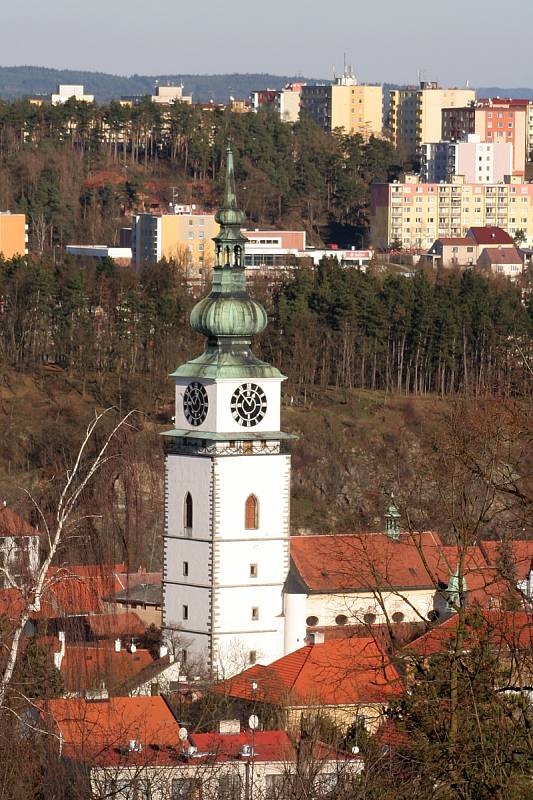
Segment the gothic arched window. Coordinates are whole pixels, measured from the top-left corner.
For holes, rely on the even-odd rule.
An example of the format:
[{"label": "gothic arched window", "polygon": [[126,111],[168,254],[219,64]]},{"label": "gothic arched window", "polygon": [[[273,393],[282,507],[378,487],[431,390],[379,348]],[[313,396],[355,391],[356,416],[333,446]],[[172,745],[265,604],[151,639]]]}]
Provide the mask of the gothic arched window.
[{"label": "gothic arched window", "polygon": [[185,497],[184,506],[184,528],[187,530],[191,530],[193,526],[193,502],[191,494],[188,492]]},{"label": "gothic arched window", "polygon": [[259,528],[259,504],[256,496],[252,494],[246,499],[245,506],[245,529],[251,530]]},{"label": "gothic arched window", "polygon": [[234,249],[234,260],[235,266],[240,267],[241,265],[241,247],[237,244]]}]

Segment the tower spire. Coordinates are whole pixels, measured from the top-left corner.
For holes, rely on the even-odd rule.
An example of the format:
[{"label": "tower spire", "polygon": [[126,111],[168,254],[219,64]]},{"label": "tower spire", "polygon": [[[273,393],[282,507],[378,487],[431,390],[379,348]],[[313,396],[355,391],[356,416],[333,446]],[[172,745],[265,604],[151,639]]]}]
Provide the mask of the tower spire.
[{"label": "tower spire", "polygon": [[267,324],[267,314],[262,305],[251,298],[247,290],[245,270],[245,244],[247,240],[241,229],[245,219],[243,211],[239,209],[236,191],[232,145],[228,142],[226,149],[226,169],[223,202],[215,217],[220,226],[219,233],[214,237],[215,253],[211,292],[192,308],[190,320],[192,328],[207,338],[206,351],[199,357],[179,368],[172,374],[176,377],[185,374],[200,377],[231,377],[234,373],[244,377],[278,377],[281,373],[277,369],[257,359],[251,351],[250,346],[252,337],[262,332]]}]

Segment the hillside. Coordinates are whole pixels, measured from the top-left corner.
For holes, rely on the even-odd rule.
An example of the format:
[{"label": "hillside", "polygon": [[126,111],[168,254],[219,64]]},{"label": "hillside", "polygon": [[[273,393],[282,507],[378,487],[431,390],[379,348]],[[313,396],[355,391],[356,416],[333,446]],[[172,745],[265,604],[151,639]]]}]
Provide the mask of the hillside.
[{"label": "hillside", "polygon": [[183,83],[186,93],[192,93],[194,102],[227,102],[230,96],[238,98],[248,97],[250,92],[258,88],[281,88],[288,82],[296,80],[312,81],[315,79],[264,73],[207,75],[173,74],[145,76],[141,75],[123,76],[96,72],[52,69],[33,66],[0,66],[0,97],[9,100],[35,94],[48,94],[54,91],[59,83],[68,84],[83,84],[87,92],[94,94],[97,102],[102,103],[125,96],[152,94],[156,82],[173,85]]},{"label": "hillside", "polygon": [[[36,94],[48,94],[55,90],[57,84],[83,84],[87,92],[94,94],[97,102],[104,103],[122,96],[152,94],[156,81],[162,84],[183,84],[187,93],[192,93],[194,102],[227,102],[230,96],[241,98],[248,97],[251,91],[260,88],[280,88],[290,81],[314,82],[328,79],[261,73],[244,73],[201,75],[182,73],[154,75],[138,75],[124,76],[98,72],[66,69],[62,70],[30,65],[0,66],[0,97],[9,100]],[[533,88],[478,87],[478,96],[496,96],[533,99]],[[384,83],[385,111],[388,104],[388,90],[399,85],[391,83]]]},{"label": "hillside", "polygon": [[[400,493],[400,504],[419,527],[437,529],[445,538],[450,529],[434,470],[435,442],[442,441],[443,419],[453,409],[454,401],[429,396],[420,398],[357,390],[347,391],[332,389],[314,390],[304,403],[284,406],[282,427],[300,436],[293,446],[292,507],[292,533],[382,530],[383,517],[391,487]],[[5,369],[0,385],[0,430],[4,431],[4,446],[0,452],[0,498],[27,514],[31,507],[23,489],[28,489],[46,505],[51,503],[68,452],[72,453],[95,409],[108,405],[113,398],[90,379],[80,381],[57,367],[44,367],[30,375]],[[142,408],[133,432],[120,445],[111,488],[109,478],[88,498],[82,511],[94,515],[83,543],[84,558],[92,550],[121,560],[126,554],[131,563],[157,568],[160,563],[164,499],[163,476],[163,450],[160,433],[169,427],[173,399],[171,381],[164,381],[152,396],[153,408]],[[134,378],[120,388],[126,403],[139,407],[140,390]],[[70,545],[72,557],[79,556],[76,542]],[[501,535],[503,518],[499,517],[497,529]]]}]

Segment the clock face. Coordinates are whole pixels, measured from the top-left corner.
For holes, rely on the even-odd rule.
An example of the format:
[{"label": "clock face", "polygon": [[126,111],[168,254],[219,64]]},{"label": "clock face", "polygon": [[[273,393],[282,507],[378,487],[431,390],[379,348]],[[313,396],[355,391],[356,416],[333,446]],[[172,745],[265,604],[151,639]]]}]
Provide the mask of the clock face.
[{"label": "clock face", "polygon": [[208,409],[208,396],[204,386],[198,382],[192,382],[187,387],[183,399],[183,407],[185,416],[188,422],[194,426],[198,426],[202,424],[206,418]]},{"label": "clock face", "polygon": [[261,422],[265,415],[267,407],[267,402],[265,393],[259,386],[253,383],[245,383],[238,387],[233,394],[231,400],[231,412],[233,417],[240,426],[247,427],[253,427]]}]

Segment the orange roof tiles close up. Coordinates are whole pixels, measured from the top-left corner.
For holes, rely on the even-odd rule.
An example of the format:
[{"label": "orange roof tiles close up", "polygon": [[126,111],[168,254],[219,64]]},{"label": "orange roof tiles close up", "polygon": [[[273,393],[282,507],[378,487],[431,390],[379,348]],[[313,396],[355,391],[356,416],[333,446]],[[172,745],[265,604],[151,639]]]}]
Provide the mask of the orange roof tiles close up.
[{"label": "orange roof tiles close up", "polygon": [[6,505],[0,506],[0,537],[40,536],[39,531],[33,527]]},{"label": "orange roof tiles close up", "polygon": [[128,611],[119,613],[92,615],[88,616],[86,621],[90,631],[95,638],[105,638],[128,637],[141,636],[144,632],[146,626],[135,612]]},{"label": "orange roof tiles close up", "polygon": [[141,697],[115,697],[100,701],[87,701],[81,698],[55,699],[43,701],[39,704],[41,716],[54,730],[60,732],[62,739],[63,753],[67,756],[85,760],[106,758],[106,749],[118,749],[127,747],[130,740],[137,740],[145,748],[151,745],[172,746],[178,742],[179,725],[163,698],[159,696],[143,696]]},{"label": "orange roof tiles close up", "polygon": [[[360,703],[383,703],[403,694],[403,685],[397,672],[390,660],[374,639],[362,637],[327,641],[325,643],[306,646],[274,662],[270,666],[254,667],[214,687],[217,693],[237,698],[293,705],[354,705]],[[257,690],[253,691],[252,684],[254,680],[258,685]]]},{"label": "orange roof tiles close up", "polygon": [[[477,643],[488,639],[493,646],[508,648],[522,648],[531,649],[533,645],[533,614],[523,611],[509,611],[478,609],[466,611],[467,633],[465,643],[465,648],[470,649]],[[459,614],[453,614],[447,620],[404,648],[404,653],[425,657],[439,653],[447,653],[454,644],[459,620]]]},{"label": "orange roof tiles close up", "polygon": [[92,691],[100,690],[103,684],[111,693],[114,688],[129,680],[154,662],[148,650],[138,649],[133,653],[125,649],[116,652],[112,641],[108,646],[104,644],[93,646],[87,643],[73,645],[67,643],[60,670],[67,690],[75,692]]}]

